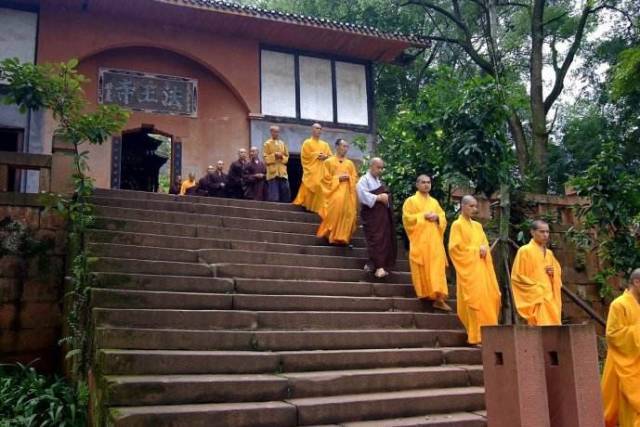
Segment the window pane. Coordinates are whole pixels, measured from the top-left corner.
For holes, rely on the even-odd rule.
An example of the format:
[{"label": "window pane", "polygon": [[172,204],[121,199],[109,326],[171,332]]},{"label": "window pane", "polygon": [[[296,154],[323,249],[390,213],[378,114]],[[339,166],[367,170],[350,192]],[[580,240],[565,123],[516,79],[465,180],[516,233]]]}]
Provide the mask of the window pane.
[{"label": "window pane", "polygon": [[265,50],[261,51],[261,94],[262,114],[267,115],[290,117],[296,117],[295,82],[294,55]]},{"label": "window pane", "polygon": [[299,56],[299,62],[300,84],[300,98],[301,118],[306,119],[329,121],[333,121],[333,108],[332,87],[331,64],[330,60],[303,56]]},{"label": "window pane", "polygon": [[337,112],[337,118],[339,123],[362,125],[368,125],[368,105],[367,98],[366,67],[363,65],[336,61]]}]

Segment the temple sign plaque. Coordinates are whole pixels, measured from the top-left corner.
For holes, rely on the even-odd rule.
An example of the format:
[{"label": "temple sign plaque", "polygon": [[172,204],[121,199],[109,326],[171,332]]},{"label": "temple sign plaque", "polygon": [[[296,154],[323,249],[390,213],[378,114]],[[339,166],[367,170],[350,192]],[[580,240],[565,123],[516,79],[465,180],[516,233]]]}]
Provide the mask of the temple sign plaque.
[{"label": "temple sign plaque", "polygon": [[114,104],[131,110],[159,114],[177,115],[197,118],[197,79],[134,71],[106,68],[100,68],[99,72],[98,99],[99,104]]}]

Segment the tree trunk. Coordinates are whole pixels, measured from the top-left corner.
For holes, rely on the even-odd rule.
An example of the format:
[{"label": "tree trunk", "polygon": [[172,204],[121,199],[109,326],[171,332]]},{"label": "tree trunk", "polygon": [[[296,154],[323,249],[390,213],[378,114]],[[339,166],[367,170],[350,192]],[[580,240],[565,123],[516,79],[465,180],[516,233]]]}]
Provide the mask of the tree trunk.
[{"label": "tree trunk", "polygon": [[516,317],[515,315],[511,290],[509,254],[509,234],[510,212],[510,189],[508,185],[502,184],[500,188],[500,206],[499,239],[496,263],[493,264],[497,269],[501,295],[501,323],[508,325],[516,323]]},{"label": "tree trunk", "polygon": [[529,157],[526,137],[521,120],[513,110],[508,118],[509,130],[515,144],[517,160],[520,172],[523,177],[527,174]]},{"label": "tree trunk", "polygon": [[533,192],[545,193],[547,185],[546,160],[546,154],[548,138],[546,119],[546,113],[543,94],[543,54],[544,32],[543,20],[545,0],[534,0],[532,8],[531,29],[532,46],[530,60],[530,84],[532,143],[531,157],[530,161],[531,169],[529,175],[531,179]]}]

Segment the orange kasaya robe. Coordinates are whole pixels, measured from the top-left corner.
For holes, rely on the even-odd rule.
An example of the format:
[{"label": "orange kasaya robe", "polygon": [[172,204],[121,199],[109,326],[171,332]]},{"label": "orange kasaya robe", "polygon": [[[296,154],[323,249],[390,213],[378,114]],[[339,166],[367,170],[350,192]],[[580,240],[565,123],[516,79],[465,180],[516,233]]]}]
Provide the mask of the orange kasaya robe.
[{"label": "orange kasaya robe", "polygon": [[[413,285],[418,298],[439,299],[448,297],[448,292],[445,270],[447,263],[443,240],[444,233],[446,226],[446,216],[439,204],[434,198],[417,193],[408,198],[403,205],[403,224],[410,241],[409,259]],[[439,221],[434,223],[425,219],[424,213],[432,212],[438,215]]]},{"label": "orange kasaya robe", "polygon": [[[561,267],[550,249],[545,250],[532,240],[517,251],[512,270],[512,288],[516,307],[519,314],[532,326],[561,325],[561,308],[562,304],[561,297]],[[546,266],[553,266],[555,274],[551,278],[545,270]]]},{"label": "orange kasaya robe", "polygon": [[611,303],[607,320],[606,335],[608,346],[608,350],[601,384],[606,427],[640,427],[640,305],[631,292],[627,291]]},{"label": "orange kasaya robe", "polygon": [[480,223],[460,216],[452,225],[449,240],[449,254],[456,270],[457,296],[457,314],[467,331],[469,344],[481,344],[481,326],[497,325],[501,301],[501,295],[495,273],[490,250],[487,250],[485,258],[480,258],[480,246],[489,247],[487,238]]},{"label": "orange kasaya robe", "polygon": [[318,155],[322,153],[331,156],[332,152],[327,142],[319,139],[309,138],[302,144],[301,157],[301,161],[303,169],[303,173],[302,182],[293,204],[303,206],[308,210],[317,213],[321,212],[324,202],[323,192],[321,186],[324,175],[324,165],[322,160],[318,159]]},{"label": "orange kasaya robe", "polygon": [[180,195],[185,195],[187,190],[194,187],[197,184],[194,178],[194,180],[185,179],[181,184],[181,188],[179,194]]},{"label": "orange kasaya robe", "polygon": [[[358,178],[355,166],[351,160],[344,158],[331,157],[324,162],[324,175],[322,183],[322,190],[324,194],[324,205],[319,214],[323,219],[317,231],[317,237],[326,237],[331,244],[348,244],[356,229],[357,207],[356,182]],[[349,176],[349,181],[340,181],[340,176]]]}]

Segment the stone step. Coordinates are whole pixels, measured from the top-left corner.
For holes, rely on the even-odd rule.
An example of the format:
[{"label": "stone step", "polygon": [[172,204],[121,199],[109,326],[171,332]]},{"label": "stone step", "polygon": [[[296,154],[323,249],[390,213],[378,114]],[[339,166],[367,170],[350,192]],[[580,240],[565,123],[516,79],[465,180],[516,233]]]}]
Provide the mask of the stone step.
[{"label": "stone step", "polygon": [[297,294],[327,296],[365,296],[398,297],[416,298],[413,286],[409,284],[403,284],[364,282],[321,281],[317,280],[296,280],[241,278],[235,277],[234,280],[237,292],[245,294],[282,294],[286,295]]},{"label": "stone step", "polygon": [[88,235],[88,241],[98,243],[108,243],[130,245],[192,250],[203,249],[226,249],[259,251],[277,253],[285,253],[363,258],[367,258],[367,250],[363,248],[352,248],[333,246],[315,246],[265,242],[246,240],[236,240],[171,236],[155,234],[148,234],[92,229]]},{"label": "stone step", "polygon": [[361,394],[294,399],[286,400],[297,408],[298,414],[298,425],[305,426],[367,420],[375,420],[393,417],[405,417],[435,413],[458,412],[472,411],[484,409],[484,390],[480,387],[461,387],[440,389]]},{"label": "stone step", "polygon": [[[252,241],[315,246],[322,245],[325,241],[311,234],[292,233],[279,231],[265,231],[261,228],[256,230],[241,227],[239,228],[168,223],[120,218],[97,217],[93,225],[94,229],[152,234],[196,238],[208,238],[239,241]],[[360,248],[366,248],[364,238],[352,238],[351,244],[355,247]]]},{"label": "stone step", "polygon": [[[161,193],[155,193],[129,190],[111,189],[103,189],[95,188],[94,195],[98,197],[117,198],[121,198],[133,200],[140,200],[173,201],[189,203],[207,204],[221,206],[232,206],[290,212],[305,212],[304,208],[288,203],[279,203],[259,201],[197,196],[180,196]],[[316,214],[308,213],[311,216]]]},{"label": "stone step", "polygon": [[340,427],[487,427],[487,422],[486,417],[478,413],[468,412],[459,412],[461,413],[433,414],[414,417],[400,418],[384,420],[379,420],[356,422],[341,423]]},{"label": "stone step", "polygon": [[102,272],[92,273],[93,279],[93,285],[97,288],[131,290],[139,290],[198,293],[230,293],[234,291],[234,280],[230,278],[198,277],[196,276],[175,276],[168,274],[161,275],[147,274]]},{"label": "stone step", "polygon": [[476,373],[483,368],[479,366],[444,366],[422,367],[402,367],[340,371],[335,371],[292,373],[284,373],[279,376],[287,379],[289,384],[289,398],[299,398],[380,392],[455,387],[465,387],[471,385],[483,386],[472,382],[478,378]]},{"label": "stone step", "polygon": [[159,406],[113,407],[110,412],[113,424],[117,426],[150,425],[155,424],[177,426],[276,426],[283,427],[300,425],[307,426],[318,424],[341,423],[350,421],[377,420],[393,417],[406,417],[433,413],[460,412],[480,410],[484,408],[483,391],[482,387],[461,387],[453,388],[345,395],[315,398],[290,399],[283,402],[262,402],[219,404],[167,405]]},{"label": "stone step", "polygon": [[[256,219],[239,217],[196,214],[191,214],[179,212],[147,210],[105,206],[95,206],[95,216],[106,218],[116,218],[125,220],[144,221],[149,219],[151,214],[155,222],[168,224],[198,226],[231,228],[232,229],[266,231],[307,235],[315,237],[318,227],[318,223],[295,222],[282,220]],[[362,238],[362,231],[358,230],[353,236]]]},{"label": "stone step", "polygon": [[[152,210],[158,212],[174,212],[182,214],[195,214],[214,216],[236,217],[252,219],[263,219],[318,224],[320,216],[300,210],[275,210],[268,207],[220,205],[222,204],[201,203],[197,201],[180,198],[176,200],[151,200],[124,198],[108,196],[93,196],[90,201],[97,207],[123,208],[145,210]],[[188,215],[184,218],[192,218]]]},{"label": "stone step", "polygon": [[[409,284],[325,281],[239,278],[231,278],[161,275],[134,273],[94,272],[94,286],[99,288],[161,291],[218,293],[235,291],[244,294],[297,295],[402,297],[404,298],[397,303],[399,307],[406,302],[410,308],[420,304],[416,299],[413,286]],[[450,286],[450,291],[456,290]],[[425,306],[430,307],[428,301]],[[405,311],[411,311],[408,307]]]},{"label": "stone step", "polygon": [[461,329],[457,316],[450,314],[395,312],[359,312],[313,311],[252,311],[230,310],[196,310],[92,308],[94,324],[98,326],[193,330],[316,330],[330,329],[334,330],[359,328],[363,330],[370,329],[418,329],[441,330]]},{"label": "stone step", "polygon": [[463,387],[472,384],[473,377],[468,372],[481,370],[481,366],[436,366],[434,367],[412,367],[294,373],[246,375],[177,375],[109,376],[104,377],[107,389],[107,399],[105,403],[110,406],[166,405],[192,403],[224,403],[283,400],[291,398],[310,397],[434,388]]},{"label": "stone step", "polygon": [[288,427],[298,426],[295,406],[285,402],[280,401],[276,402],[260,402],[217,404],[172,405],[160,406],[119,407],[112,407],[109,412],[110,424],[116,427],[133,427],[156,426],[187,427]]},{"label": "stone step", "polygon": [[[93,256],[102,257],[138,259],[161,261],[194,262],[203,262],[208,264],[229,263],[247,263],[277,265],[294,265],[298,266],[360,269],[366,262],[365,258],[360,259],[351,257],[280,253],[266,252],[254,250],[210,249],[191,250],[141,246],[107,243],[89,243],[88,247]],[[398,261],[397,266],[398,271],[408,271],[407,261]]]},{"label": "stone step", "polygon": [[214,273],[208,265],[192,262],[175,262],[146,260],[119,258],[99,257],[92,266],[94,272],[127,273],[159,275],[197,276],[202,277],[213,277]]},{"label": "stone step", "polygon": [[393,329],[338,330],[278,331],[220,331],[130,328],[112,328],[96,327],[95,347],[103,349],[175,350],[234,350],[279,351],[323,350],[390,348],[453,347],[466,345],[466,332],[459,330]]},{"label": "stone step", "polygon": [[332,296],[298,295],[231,294],[224,294],[193,292],[177,292],[155,291],[123,289],[108,289],[92,288],[91,293],[91,303],[92,307],[107,308],[186,309],[193,310],[226,310],[287,311],[366,311],[377,312],[397,311],[420,312],[427,311],[426,305],[415,299],[394,297],[354,297]]},{"label": "stone step", "polygon": [[284,265],[269,265],[238,263],[227,263],[214,266],[216,277],[250,278],[271,279],[326,281],[355,282],[365,281],[370,282],[378,280],[383,283],[404,284],[411,284],[411,276],[409,272],[395,271],[382,279],[376,279],[372,274],[360,269],[332,268],[312,267]]},{"label": "stone step", "polygon": [[[260,352],[246,351],[206,351],[102,349],[97,352],[98,364],[103,374],[112,375],[157,375],[180,374],[255,374],[281,372],[303,372],[358,369],[373,369],[377,368],[452,365],[478,365],[482,363],[480,350],[472,347],[441,347],[437,348],[403,348],[307,351]],[[482,375],[472,378],[472,384],[482,384]]]}]

